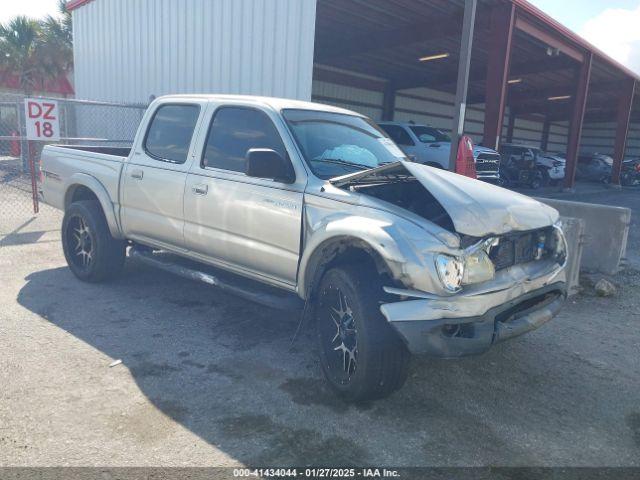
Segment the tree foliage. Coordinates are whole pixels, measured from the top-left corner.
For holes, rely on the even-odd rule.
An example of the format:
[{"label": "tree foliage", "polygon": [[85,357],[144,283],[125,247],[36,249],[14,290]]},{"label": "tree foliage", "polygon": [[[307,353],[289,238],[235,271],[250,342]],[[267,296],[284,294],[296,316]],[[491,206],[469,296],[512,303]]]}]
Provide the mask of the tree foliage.
[{"label": "tree foliage", "polygon": [[66,7],[65,0],[59,0],[60,18],[49,16],[40,22],[23,16],[16,17],[4,25],[0,25],[0,75],[17,77],[21,90],[28,94],[32,93],[36,87],[44,81],[57,78],[69,72],[73,68],[72,29],[71,16]]}]

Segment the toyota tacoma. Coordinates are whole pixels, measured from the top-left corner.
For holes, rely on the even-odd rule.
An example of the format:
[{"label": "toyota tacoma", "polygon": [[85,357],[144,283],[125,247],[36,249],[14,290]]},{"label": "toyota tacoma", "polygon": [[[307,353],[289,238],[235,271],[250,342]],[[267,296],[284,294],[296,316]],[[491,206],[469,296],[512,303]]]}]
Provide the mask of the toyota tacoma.
[{"label": "toyota tacoma", "polygon": [[566,242],[555,210],[532,199],[492,185],[410,161],[392,140],[368,118],[346,110],[307,102],[247,96],[181,95],[156,98],[145,113],[132,148],[46,145],[42,158],[41,196],[46,203],[63,210],[62,247],[70,269],[81,281],[100,282],[116,277],[128,256],[272,307],[300,311],[300,324],[315,330],[322,368],[331,387],[350,402],[381,398],[400,388],[406,379],[409,354],[455,357],[485,352],[493,345],[539,327],[556,315],[565,298]]}]

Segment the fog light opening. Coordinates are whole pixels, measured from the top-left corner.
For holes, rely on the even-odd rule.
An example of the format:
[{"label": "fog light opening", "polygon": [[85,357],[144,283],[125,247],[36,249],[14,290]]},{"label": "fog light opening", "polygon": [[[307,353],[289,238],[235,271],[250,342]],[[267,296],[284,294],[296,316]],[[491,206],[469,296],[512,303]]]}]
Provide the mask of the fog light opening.
[{"label": "fog light opening", "polygon": [[469,323],[468,324],[464,324],[446,325],[442,326],[442,333],[444,337],[451,338],[473,338],[474,334],[474,328],[473,324]]}]

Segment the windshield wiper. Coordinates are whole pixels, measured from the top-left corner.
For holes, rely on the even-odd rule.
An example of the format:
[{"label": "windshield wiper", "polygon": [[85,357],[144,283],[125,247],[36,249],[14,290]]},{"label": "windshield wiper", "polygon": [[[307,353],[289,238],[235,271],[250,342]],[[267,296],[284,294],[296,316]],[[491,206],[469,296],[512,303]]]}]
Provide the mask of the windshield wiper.
[{"label": "windshield wiper", "polygon": [[377,168],[366,165],[347,161],[340,159],[328,159],[326,158],[318,159],[317,158],[312,161],[331,164],[335,164],[343,166],[351,167],[359,170]]}]

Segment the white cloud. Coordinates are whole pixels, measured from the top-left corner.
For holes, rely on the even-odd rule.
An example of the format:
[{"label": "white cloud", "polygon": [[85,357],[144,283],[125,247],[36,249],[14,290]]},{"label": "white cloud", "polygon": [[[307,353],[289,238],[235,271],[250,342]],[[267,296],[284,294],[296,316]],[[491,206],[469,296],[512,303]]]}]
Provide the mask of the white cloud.
[{"label": "white cloud", "polygon": [[592,19],[586,22],[579,33],[586,39],[613,58],[634,71],[640,73],[640,27],[640,6],[634,10],[622,9],[607,9]]}]

